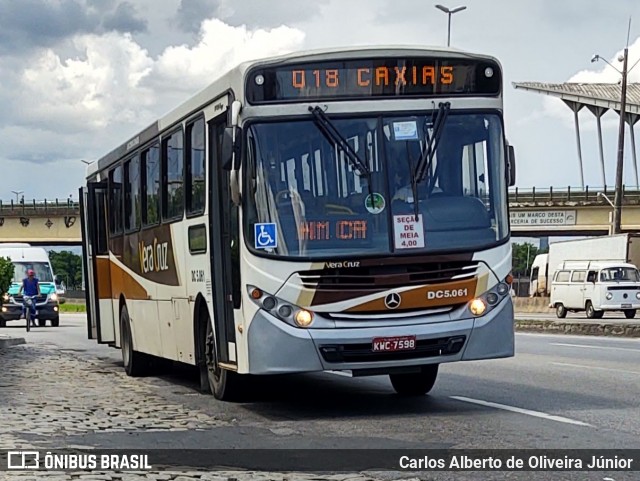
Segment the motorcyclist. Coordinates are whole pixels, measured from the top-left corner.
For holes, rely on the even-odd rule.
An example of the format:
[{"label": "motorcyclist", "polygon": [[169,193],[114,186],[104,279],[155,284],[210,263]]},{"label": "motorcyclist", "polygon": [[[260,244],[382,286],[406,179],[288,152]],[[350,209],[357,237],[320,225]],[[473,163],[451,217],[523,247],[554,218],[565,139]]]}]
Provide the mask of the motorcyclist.
[{"label": "motorcyclist", "polygon": [[[39,279],[35,277],[35,273],[31,268],[27,272],[27,277],[23,279],[18,295],[34,296],[40,296],[41,292],[39,283]],[[35,326],[36,310],[36,303],[34,299],[31,305],[31,320],[33,325]],[[26,317],[26,305],[23,301],[22,312],[22,318]]]}]

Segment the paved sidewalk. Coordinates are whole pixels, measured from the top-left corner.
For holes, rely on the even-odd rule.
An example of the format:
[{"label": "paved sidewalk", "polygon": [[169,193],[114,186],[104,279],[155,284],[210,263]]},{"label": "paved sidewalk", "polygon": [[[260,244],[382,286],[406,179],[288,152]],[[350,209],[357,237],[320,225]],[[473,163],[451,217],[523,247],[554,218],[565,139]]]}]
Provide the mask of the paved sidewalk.
[{"label": "paved sidewalk", "polygon": [[4,334],[0,334],[0,349],[7,347],[24,344],[26,343],[25,339],[20,337],[11,336]]},{"label": "paved sidewalk", "polygon": [[[51,345],[26,344],[15,348],[0,350],[0,453],[5,450],[38,450],[43,451],[66,448],[103,449],[122,448],[122,441],[141,437],[146,449],[162,447],[157,442],[170,436],[177,448],[185,448],[180,441],[182,435],[197,432],[212,434],[216,428],[240,429],[235,418],[212,416],[174,400],[170,403],[162,394],[168,390],[190,394],[191,390],[158,378],[129,378],[120,367],[110,363],[78,356]],[[143,472],[105,471],[29,472],[0,472],[0,480],[59,481],[80,480],[201,481],[324,481],[361,481],[377,479],[389,480],[407,477],[397,473],[380,473],[374,478],[368,473],[317,474],[311,473],[279,473],[232,470],[216,471],[206,470],[168,471],[152,470]],[[207,447],[205,441],[197,447]]]}]

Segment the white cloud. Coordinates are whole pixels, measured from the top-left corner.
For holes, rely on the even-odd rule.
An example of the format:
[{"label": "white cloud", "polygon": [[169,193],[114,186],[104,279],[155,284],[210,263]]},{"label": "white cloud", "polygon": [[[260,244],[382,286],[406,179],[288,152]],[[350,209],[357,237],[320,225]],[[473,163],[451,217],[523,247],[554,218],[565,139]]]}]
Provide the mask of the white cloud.
[{"label": "white cloud", "polygon": [[[41,50],[23,71],[17,71],[12,80],[21,88],[12,90],[19,93],[7,99],[9,105],[6,110],[15,112],[11,118],[5,118],[0,134],[4,148],[0,158],[38,162],[56,161],[62,159],[94,158],[103,154],[175,105],[177,101],[195,93],[241,61],[291,51],[302,43],[304,35],[301,31],[284,26],[268,30],[229,26],[218,20],[203,21],[199,41],[193,46],[185,45],[167,48],[155,59],[128,34],[114,32],[103,35],[79,35],[72,38],[72,55],[63,56],[52,49]],[[28,144],[18,139],[30,138]]]},{"label": "white cloud", "polygon": [[300,46],[304,39],[304,33],[299,30],[283,26],[269,30],[262,29],[248,30],[245,26],[233,27],[217,19],[209,19],[202,23],[198,45],[191,47],[185,45],[168,47],[160,56],[155,66],[157,83],[188,91],[201,88],[237,64],[248,60],[287,53]]},{"label": "white cloud", "polygon": [[142,80],[151,72],[153,64],[146,51],[133,41],[130,35],[111,33],[103,36],[89,35],[76,36],[73,41],[75,49],[83,57],[63,59],[52,50],[46,50],[23,75],[24,94],[22,114],[26,122],[40,125],[61,133],[73,131],[77,129],[88,130],[102,129],[113,123],[132,123],[140,120],[142,113],[153,104],[153,93],[142,86]]}]

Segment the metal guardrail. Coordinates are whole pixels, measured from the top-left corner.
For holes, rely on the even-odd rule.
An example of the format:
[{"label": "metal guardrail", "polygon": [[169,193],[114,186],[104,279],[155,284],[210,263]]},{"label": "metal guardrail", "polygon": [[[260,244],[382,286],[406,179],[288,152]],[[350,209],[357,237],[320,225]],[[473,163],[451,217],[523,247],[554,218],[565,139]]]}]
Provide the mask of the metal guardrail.
[{"label": "metal guardrail", "polygon": [[[509,190],[509,203],[528,203],[581,202],[609,204],[606,200],[597,196],[599,192],[605,194],[613,203],[615,191],[613,187],[597,187],[586,186],[585,188],[569,186],[565,188],[556,188],[552,187],[540,188],[535,187],[522,189],[517,187]],[[0,216],[57,215],[79,215],[80,210],[79,202],[72,199],[34,200],[26,201],[0,201]],[[640,190],[623,187],[623,204],[640,204]]]},{"label": "metal guardrail", "polygon": [[[553,188],[555,187],[539,188],[536,187],[525,189],[514,188],[509,190],[509,203],[554,203],[571,202],[594,203],[601,203],[605,205],[610,205],[605,198],[598,198],[598,193],[603,193],[609,198],[611,202],[614,202],[615,189],[612,187],[594,187],[586,186],[584,189],[580,187]],[[640,190],[634,188],[630,189],[623,186],[622,190],[623,196],[622,198],[623,204],[640,204]]]},{"label": "metal guardrail", "polygon": [[27,216],[74,215],[79,215],[80,211],[79,202],[71,199],[37,200],[35,200],[15,202],[15,201],[4,202],[0,200],[0,216]]}]

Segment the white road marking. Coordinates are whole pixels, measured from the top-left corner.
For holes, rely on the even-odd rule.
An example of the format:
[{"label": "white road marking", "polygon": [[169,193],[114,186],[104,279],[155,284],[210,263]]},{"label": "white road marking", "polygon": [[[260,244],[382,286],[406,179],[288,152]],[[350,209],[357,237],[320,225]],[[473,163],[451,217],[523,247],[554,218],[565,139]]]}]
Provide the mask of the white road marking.
[{"label": "white road marking", "polygon": [[[538,333],[524,332],[516,332],[516,337],[543,338],[550,338],[557,339],[561,338],[564,340],[585,340],[585,335],[555,334],[551,334],[542,332]],[[619,343],[635,344],[640,346],[640,339],[636,338],[619,337],[611,336],[592,336],[590,335],[588,339],[591,341],[595,340],[600,341],[605,341],[612,344]]]},{"label": "white road marking", "polygon": [[595,427],[584,422],[560,416],[557,416],[545,413],[502,404],[458,396],[449,396],[452,398],[460,401],[508,411],[540,418],[553,421],[569,424],[588,427]]},{"label": "white road marking", "polygon": [[556,362],[551,362],[551,364],[559,366],[570,367],[584,369],[591,369],[609,371],[616,372],[633,374],[640,375],[640,371],[633,371],[621,369],[609,368],[597,366],[593,366],[576,364]]},{"label": "white road marking", "polygon": [[629,348],[609,346],[599,346],[579,344],[559,343],[550,343],[550,345],[566,347],[574,347],[590,349],[614,350],[630,351],[635,352],[640,352],[640,349]]}]

